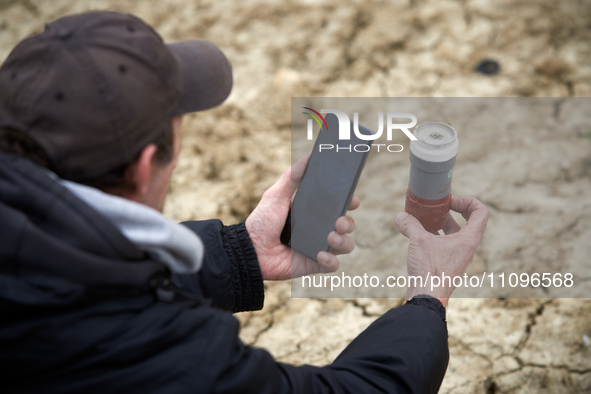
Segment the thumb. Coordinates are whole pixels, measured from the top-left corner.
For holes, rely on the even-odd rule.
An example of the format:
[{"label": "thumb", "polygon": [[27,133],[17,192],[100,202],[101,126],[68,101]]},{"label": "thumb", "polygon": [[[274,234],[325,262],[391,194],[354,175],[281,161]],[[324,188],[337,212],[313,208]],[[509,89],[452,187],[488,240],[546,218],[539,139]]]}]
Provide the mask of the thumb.
[{"label": "thumb", "polygon": [[396,215],[395,220],[397,226],[401,233],[406,237],[410,239],[420,235],[422,233],[426,232],[426,231],[419,221],[413,216],[405,212],[401,212]]},{"label": "thumb", "polygon": [[303,175],[304,174],[309,157],[309,155],[305,155],[283,173],[281,177],[266,191],[266,196],[281,199],[290,199],[296,190]]},{"label": "thumb", "polygon": [[310,154],[307,154],[302,157],[295,163],[292,165],[290,175],[291,186],[290,193],[290,198],[294,194],[299,185],[300,182],[305,172],[310,156]]}]

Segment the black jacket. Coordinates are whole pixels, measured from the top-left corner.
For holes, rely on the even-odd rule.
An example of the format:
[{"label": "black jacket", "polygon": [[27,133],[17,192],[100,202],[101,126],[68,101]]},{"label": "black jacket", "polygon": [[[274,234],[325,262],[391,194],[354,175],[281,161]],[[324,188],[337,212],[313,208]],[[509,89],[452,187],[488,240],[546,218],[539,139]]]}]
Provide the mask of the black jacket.
[{"label": "black jacket", "polygon": [[389,311],[373,323],[350,344],[333,363],[324,367],[286,365],[275,361],[267,351],[246,346],[238,339],[239,323],[229,311],[260,309],[263,303],[263,284],[255,254],[244,225],[224,226],[217,220],[185,223],[204,241],[206,255],[202,270],[196,275],[172,278],[163,264],[151,260],[101,216],[29,161],[0,152],[0,392],[51,392],[241,393],[387,393],[404,392],[427,393],[437,391],[445,374],[448,358],[447,335],[443,308],[437,300],[421,299]]}]

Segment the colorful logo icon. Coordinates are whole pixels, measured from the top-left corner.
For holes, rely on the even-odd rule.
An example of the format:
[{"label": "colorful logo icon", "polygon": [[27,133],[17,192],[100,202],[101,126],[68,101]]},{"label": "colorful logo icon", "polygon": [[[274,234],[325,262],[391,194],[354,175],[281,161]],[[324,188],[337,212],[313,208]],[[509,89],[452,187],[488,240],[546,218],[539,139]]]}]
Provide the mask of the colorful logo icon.
[{"label": "colorful logo icon", "polygon": [[326,130],[328,131],[328,127],[326,122],[323,116],[317,111],[311,108],[307,107],[302,107],[314,113],[304,112],[303,113],[307,115],[308,115],[314,119],[321,129],[322,129],[322,124],[324,124]]}]

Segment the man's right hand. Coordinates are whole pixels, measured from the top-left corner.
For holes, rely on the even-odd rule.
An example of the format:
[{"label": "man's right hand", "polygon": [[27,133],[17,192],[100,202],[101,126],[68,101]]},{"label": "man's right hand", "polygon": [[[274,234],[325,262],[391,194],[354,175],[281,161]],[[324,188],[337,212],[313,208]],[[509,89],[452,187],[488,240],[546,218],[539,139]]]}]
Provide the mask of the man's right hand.
[{"label": "man's right hand", "polygon": [[[487,207],[475,198],[467,197],[452,197],[451,209],[459,213],[467,220],[464,228],[460,227],[450,214],[443,229],[445,235],[436,235],[426,231],[417,219],[408,213],[402,212],[396,216],[396,224],[403,235],[410,240],[407,261],[408,276],[421,276],[424,280],[429,272],[431,276],[440,276],[443,272],[447,277],[462,276],[473,259],[477,247],[485,230],[490,213]],[[406,295],[408,299],[420,294],[429,295],[439,299],[446,307],[448,300],[455,288],[453,285],[447,287],[447,283],[441,283],[441,287],[430,288],[430,283],[423,283],[423,287],[408,287]]]}]

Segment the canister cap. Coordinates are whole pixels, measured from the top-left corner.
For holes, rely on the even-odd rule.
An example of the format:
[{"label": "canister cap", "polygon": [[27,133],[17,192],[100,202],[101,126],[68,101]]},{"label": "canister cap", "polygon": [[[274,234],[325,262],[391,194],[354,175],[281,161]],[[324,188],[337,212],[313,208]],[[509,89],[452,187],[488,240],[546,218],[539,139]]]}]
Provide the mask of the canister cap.
[{"label": "canister cap", "polygon": [[450,160],[457,155],[459,143],[456,130],[450,125],[446,123],[437,121],[421,123],[412,134],[418,139],[410,142],[410,150],[413,155],[423,160],[433,162],[442,162]]}]

